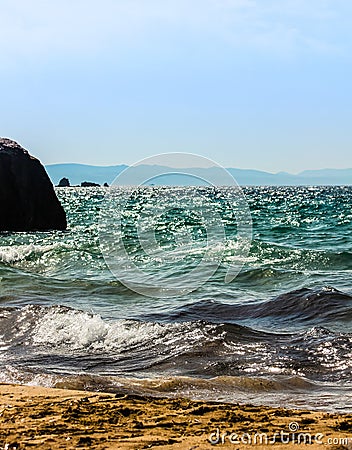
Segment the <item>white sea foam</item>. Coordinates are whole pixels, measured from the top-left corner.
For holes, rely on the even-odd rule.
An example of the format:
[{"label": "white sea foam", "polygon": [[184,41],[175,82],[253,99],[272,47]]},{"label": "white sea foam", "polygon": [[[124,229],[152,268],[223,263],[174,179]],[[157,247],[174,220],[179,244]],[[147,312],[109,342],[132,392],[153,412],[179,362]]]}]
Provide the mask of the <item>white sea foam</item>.
[{"label": "white sea foam", "polygon": [[100,316],[72,310],[49,309],[47,313],[43,316],[35,327],[32,334],[33,344],[38,345],[51,345],[69,347],[73,349],[108,350],[122,350],[129,345],[134,345],[158,337],[163,330],[162,325],[121,320],[113,323],[104,322]]},{"label": "white sea foam", "polygon": [[58,242],[53,244],[41,245],[28,244],[5,246],[0,246],[0,262],[10,264],[14,264],[25,260],[29,258],[33,255],[41,256],[46,253],[61,247],[67,248],[68,246],[64,244]]},{"label": "white sea foam", "polygon": [[32,344],[36,345],[53,346],[64,349],[115,352],[122,352],[132,347],[143,346],[148,342],[153,346],[160,345],[167,347],[176,347],[180,350],[182,346],[201,342],[209,327],[214,329],[214,325],[205,325],[202,330],[195,324],[186,324],[178,323],[165,325],[156,323],[127,320],[121,320],[113,322],[105,322],[100,316],[80,311],[53,307],[37,317],[37,322],[32,331]]},{"label": "white sea foam", "polygon": [[6,246],[0,247],[0,261],[8,264],[15,263],[22,260],[26,258],[35,251],[35,246],[32,244],[28,245],[12,246]]},{"label": "white sea foam", "polygon": [[14,367],[10,365],[7,365],[0,370],[0,383],[20,384],[24,384],[30,386],[34,386],[53,387],[56,382],[60,381],[61,377],[49,374],[35,374],[19,368]]}]

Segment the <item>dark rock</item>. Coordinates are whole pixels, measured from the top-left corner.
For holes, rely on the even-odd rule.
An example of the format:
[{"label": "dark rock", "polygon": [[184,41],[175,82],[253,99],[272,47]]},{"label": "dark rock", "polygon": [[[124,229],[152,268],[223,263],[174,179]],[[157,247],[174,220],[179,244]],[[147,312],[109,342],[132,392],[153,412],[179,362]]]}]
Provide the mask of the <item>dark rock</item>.
[{"label": "dark rock", "polygon": [[103,186],[105,187],[109,187],[109,185],[106,181]]},{"label": "dark rock", "polygon": [[68,178],[63,177],[59,182],[58,187],[70,187],[70,182]]},{"label": "dark rock", "polygon": [[53,229],[63,230],[67,228],[66,215],[56,195],[52,184],[45,170],[40,161],[32,156],[16,142],[9,139],[0,138],[0,231],[43,231]]},{"label": "dark rock", "polygon": [[84,181],[84,182],[81,183],[81,187],[100,187],[99,183],[98,185],[97,183]]}]

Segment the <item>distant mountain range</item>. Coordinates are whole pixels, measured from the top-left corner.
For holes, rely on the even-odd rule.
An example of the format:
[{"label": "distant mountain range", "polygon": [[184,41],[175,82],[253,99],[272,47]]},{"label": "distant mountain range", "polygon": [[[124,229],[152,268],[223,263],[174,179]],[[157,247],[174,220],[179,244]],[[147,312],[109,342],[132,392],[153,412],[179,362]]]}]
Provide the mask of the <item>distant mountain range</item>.
[{"label": "distant mountain range", "polygon": [[[352,169],[334,169],[306,170],[296,175],[284,172],[272,173],[256,170],[228,168],[228,172],[233,176],[240,185],[348,185],[352,185]],[[84,181],[88,181],[103,184],[106,182],[110,184],[128,165],[104,166],[97,166],[69,163],[67,164],[59,164],[47,165],[46,169],[53,183],[57,185],[60,179],[66,176],[70,181],[71,185],[79,185]],[[158,166],[145,166],[141,165],[136,169],[141,177],[145,173],[147,177],[154,173],[158,173],[161,171],[168,173],[172,172],[174,175],[165,175],[156,180],[152,184],[192,184],[192,182],[181,174],[187,173],[187,169],[176,169],[168,167]],[[203,168],[191,169],[194,174],[206,180],[210,180],[215,184],[221,185],[222,176],[220,170],[214,166],[209,168]]]}]

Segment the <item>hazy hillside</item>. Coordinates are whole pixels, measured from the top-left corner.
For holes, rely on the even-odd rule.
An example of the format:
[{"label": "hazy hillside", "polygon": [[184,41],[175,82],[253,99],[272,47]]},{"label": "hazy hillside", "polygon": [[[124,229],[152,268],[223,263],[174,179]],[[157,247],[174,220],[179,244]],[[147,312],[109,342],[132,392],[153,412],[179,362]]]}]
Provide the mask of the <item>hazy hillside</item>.
[{"label": "hazy hillside", "polygon": [[[333,169],[311,170],[304,171],[299,174],[295,175],[284,172],[280,172],[275,174],[257,170],[252,170],[229,168],[227,169],[240,185],[352,185],[352,169]],[[128,166],[124,165],[108,166],[95,166],[80,164],[55,164],[53,165],[47,165],[46,169],[53,182],[56,186],[61,178],[66,177],[69,179],[72,185],[78,185],[83,181],[90,181],[101,184],[106,182],[111,184],[116,177]],[[142,178],[145,172],[146,179],[158,173],[162,170],[168,173],[172,172],[174,175],[166,175],[151,181],[155,184],[192,184],[192,180],[178,173],[187,173],[187,169],[176,169],[159,166],[144,166],[142,165],[135,169]],[[220,170],[215,168],[205,168],[192,169],[192,173],[196,174],[199,179],[212,180],[213,182],[221,185],[222,174]]]}]

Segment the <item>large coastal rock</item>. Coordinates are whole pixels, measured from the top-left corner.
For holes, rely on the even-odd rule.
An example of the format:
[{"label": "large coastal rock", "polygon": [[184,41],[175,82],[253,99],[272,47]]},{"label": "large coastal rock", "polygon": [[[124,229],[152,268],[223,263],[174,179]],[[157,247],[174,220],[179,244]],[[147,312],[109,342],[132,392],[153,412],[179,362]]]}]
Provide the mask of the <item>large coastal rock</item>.
[{"label": "large coastal rock", "polygon": [[9,139],[0,138],[0,231],[42,231],[55,229],[62,230],[66,229],[67,225],[65,212],[60,203],[56,195],[52,184],[43,166],[40,161],[32,156],[16,142]]}]

